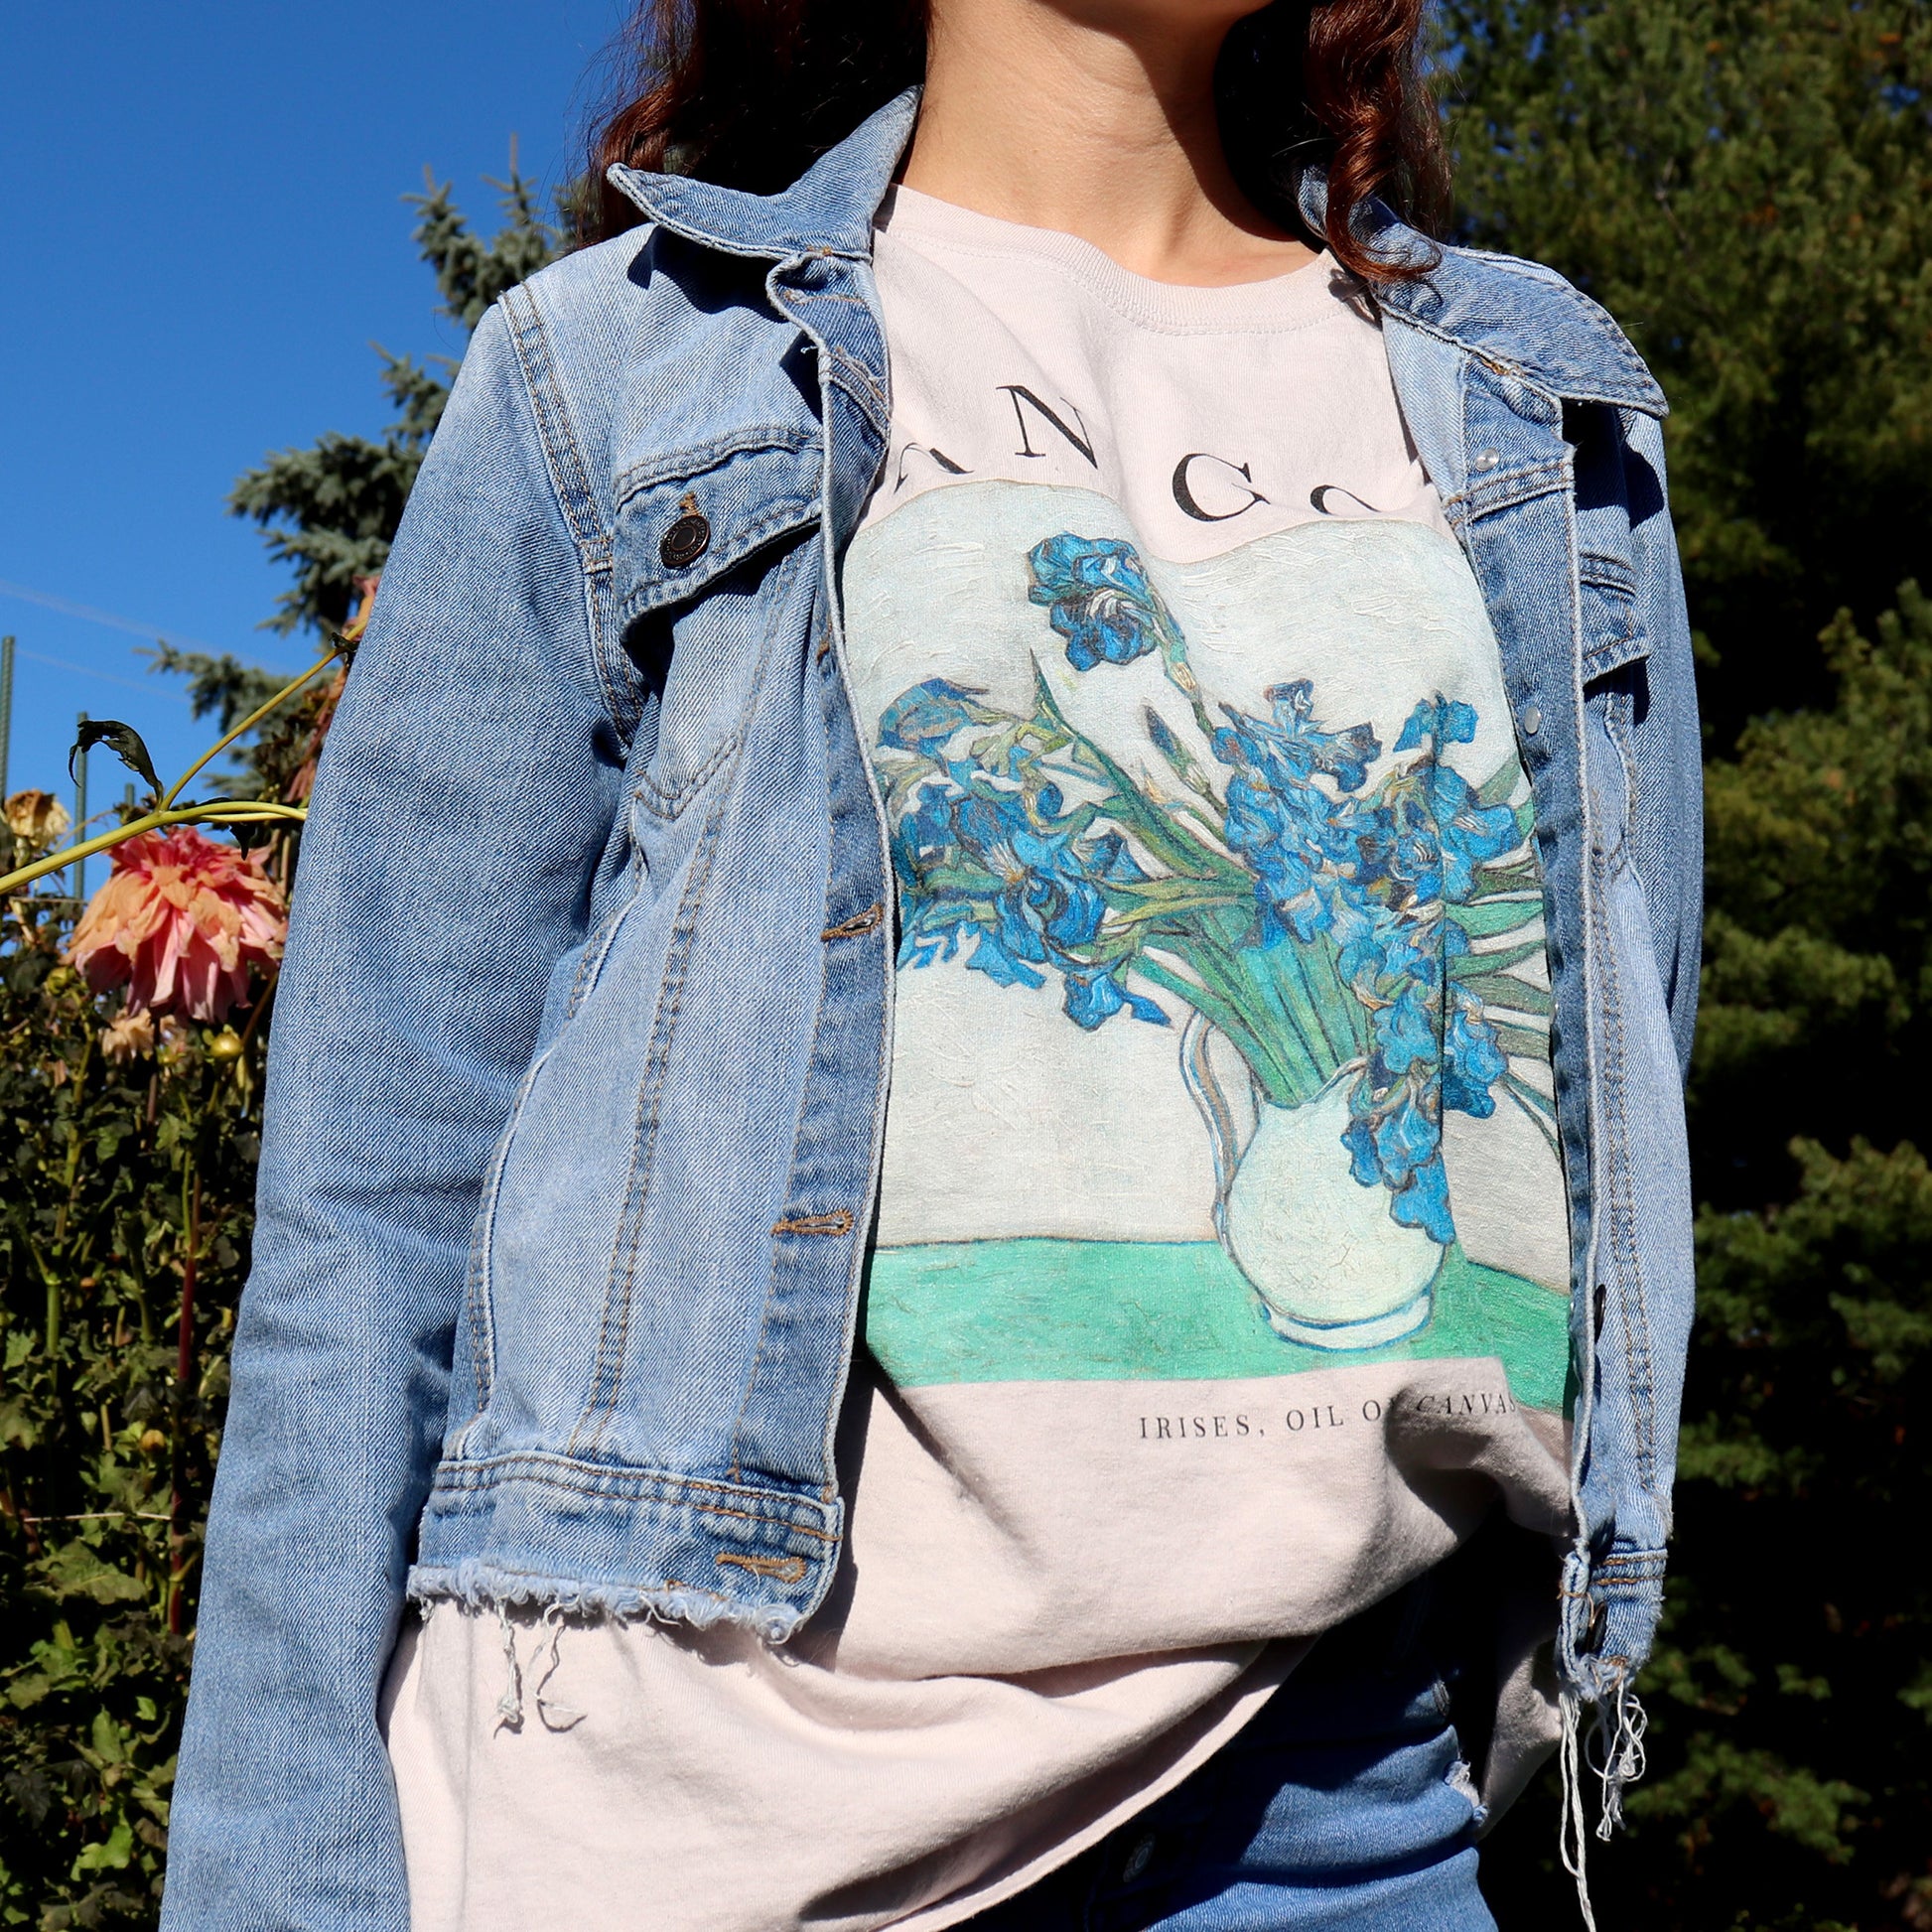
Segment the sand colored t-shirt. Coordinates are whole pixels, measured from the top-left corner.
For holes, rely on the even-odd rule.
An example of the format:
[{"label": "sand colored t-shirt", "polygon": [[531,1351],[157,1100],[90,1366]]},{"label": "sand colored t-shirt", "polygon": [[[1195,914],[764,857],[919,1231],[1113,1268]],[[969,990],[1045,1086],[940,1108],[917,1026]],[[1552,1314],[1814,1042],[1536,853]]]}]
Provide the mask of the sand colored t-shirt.
[{"label": "sand colored t-shirt", "polygon": [[886,1155],[861,1355],[841,1446],[851,1531],[833,1600],[781,1654],[740,1631],[514,1620],[515,1684],[497,1623],[443,1604],[404,1636],[385,1703],[419,1932],[581,1927],[697,1932],[950,1925],[1025,1884],[1178,1780],[1246,1721],[1316,1635],[1440,1561],[1498,1504],[1529,1531],[1563,1530],[1568,1245],[1548,1051],[1549,992],[1530,809],[1483,602],[1405,434],[1374,315],[1327,258],[1281,280],[1213,290],[1152,284],[1070,237],[1007,225],[900,190],[883,213],[876,263],[894,377],[891,448],[842,575],[845,648],[893,839],[899,944]]}]

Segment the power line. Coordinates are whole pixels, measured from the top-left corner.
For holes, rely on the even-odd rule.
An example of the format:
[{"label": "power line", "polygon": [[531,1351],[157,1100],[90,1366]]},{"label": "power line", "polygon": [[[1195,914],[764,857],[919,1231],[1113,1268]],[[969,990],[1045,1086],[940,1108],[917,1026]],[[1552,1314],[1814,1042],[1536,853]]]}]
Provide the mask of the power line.
[{"label": "power line", "polygon": [[147,639],[209,653],[234,656],[254,668],[280,673],[286,668],[221,650],[217,645],[161,626],[151,625],[5,580],[0,580],[0,596],[17,599],[67,616]]},{"label": "power line", "polygon": [[48,666],[113,683],[173,702],[185,704],[191,702],[185,694],[164,687],[23,648],[17,648],[18,657],[31,660]]}]

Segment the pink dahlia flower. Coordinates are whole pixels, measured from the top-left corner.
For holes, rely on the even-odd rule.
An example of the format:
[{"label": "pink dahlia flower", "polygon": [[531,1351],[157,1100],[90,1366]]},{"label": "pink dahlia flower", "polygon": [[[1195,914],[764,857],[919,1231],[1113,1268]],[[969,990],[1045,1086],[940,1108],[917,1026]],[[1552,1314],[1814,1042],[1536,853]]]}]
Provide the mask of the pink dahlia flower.
[{"label": "pink dahlia flower", "polygon": [[222,1020],[231,1006],[248,1004],[250,967],[268,967],[281,957],[287,926],[286,899],[265,872],[262,856],[208,838],[189,825],[163,833],[144,833],[112,849],[112,875],[89,902],[65,956],[97,992],[125,983],[129,1012],[180,1013],[199,1021]]}]

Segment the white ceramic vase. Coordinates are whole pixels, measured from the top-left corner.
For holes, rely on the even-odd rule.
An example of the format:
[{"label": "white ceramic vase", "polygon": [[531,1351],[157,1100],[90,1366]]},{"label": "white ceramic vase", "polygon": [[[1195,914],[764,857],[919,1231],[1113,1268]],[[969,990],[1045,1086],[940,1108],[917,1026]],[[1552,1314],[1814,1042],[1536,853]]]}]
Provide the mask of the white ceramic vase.
[{"label": "white ceramic vase", "polygon": [[1293,1109],[1264,1103],[1228,1190],[1222,1220],[1224,1245],[1264,1302],[1271,1324],[1289,1340],[1325,1349],[1346,1350],[1386,1345],[1421,1329],[1432,1313],[1432,1284],[1446,1252],[1424,1232],[1395,1222],[1387,1187],[1358,1183],[1341,1137],[1349,1122],[1349,1092],[1360,1067],[1350,1064],[1312,1099]]}]

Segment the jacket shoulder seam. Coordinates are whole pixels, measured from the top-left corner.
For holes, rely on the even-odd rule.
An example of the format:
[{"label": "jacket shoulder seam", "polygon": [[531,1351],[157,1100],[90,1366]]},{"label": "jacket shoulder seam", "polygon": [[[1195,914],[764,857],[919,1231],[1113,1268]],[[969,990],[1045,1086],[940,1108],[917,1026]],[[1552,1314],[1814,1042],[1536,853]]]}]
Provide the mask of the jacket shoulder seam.
[{"label": "jacket shoulder seam", "polygon": [[537,304],[526,287],[519,285],[506,290],[500,300],[559,506],[588,570],[607,565],[611,536],[598,515],[581,445],[558,379],[547,328]]},{"label": "jacket shoulder seam", "polygon": [[586,621],[592,668],[609,718],[626,740],[643,698],[626,655],[606,648],[602,613],[608,608],[614,563],[614,536],[599,512],[581,443],[558,377],[548,329],[539,306],[527,285],[515,285],[499,298],[555,500],[577,551],[585,581]]}]

